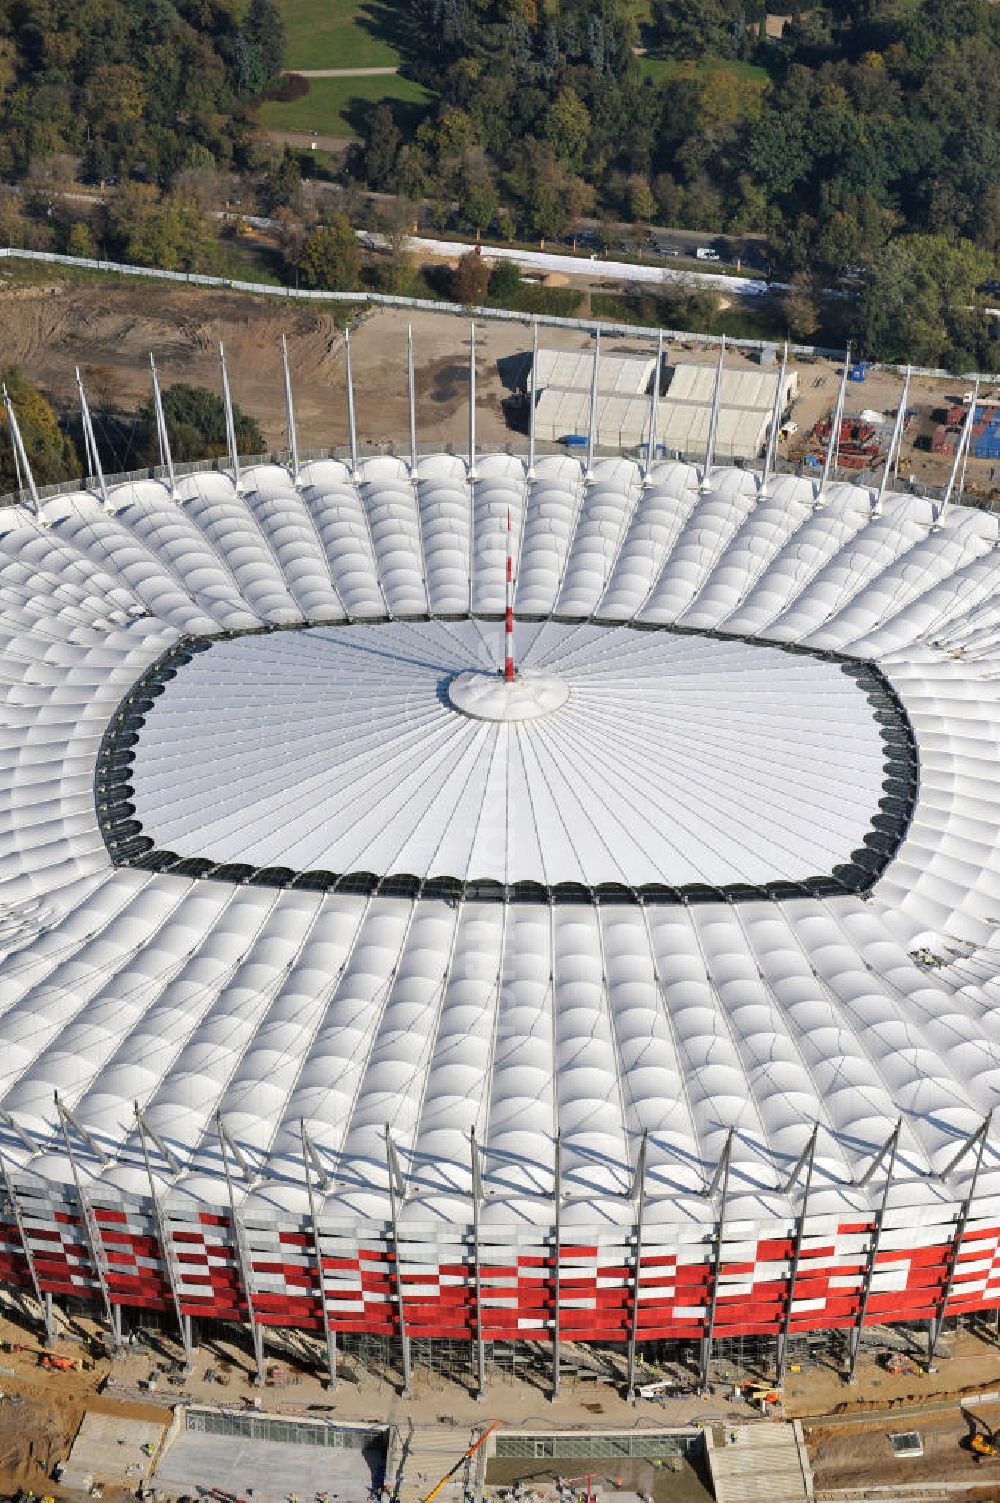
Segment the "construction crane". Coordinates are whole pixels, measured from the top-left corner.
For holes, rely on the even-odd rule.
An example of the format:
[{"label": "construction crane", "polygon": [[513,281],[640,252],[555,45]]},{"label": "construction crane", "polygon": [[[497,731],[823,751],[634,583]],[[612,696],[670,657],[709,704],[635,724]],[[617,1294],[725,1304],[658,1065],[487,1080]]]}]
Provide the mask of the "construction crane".
[{"label": "construction crane", "polygon": [[580,1495],[580,1503],[598,1503],[597,1495],[592,1486],[596,1474],[591,1473],[580,1477],[560,1478],[559,1483],[563,1487],[572,1487],[579,1483],[584,1483],[584,1490]]},{"label": "construction crane", "polygon": [[492,1432],[499,1426],[500,1421],[493,1421],[482,1434],[464,1453],[426,1496],[422,1503],[432,1503],[448,1482],[465,1462],[475,1454],[484,1443]]}]

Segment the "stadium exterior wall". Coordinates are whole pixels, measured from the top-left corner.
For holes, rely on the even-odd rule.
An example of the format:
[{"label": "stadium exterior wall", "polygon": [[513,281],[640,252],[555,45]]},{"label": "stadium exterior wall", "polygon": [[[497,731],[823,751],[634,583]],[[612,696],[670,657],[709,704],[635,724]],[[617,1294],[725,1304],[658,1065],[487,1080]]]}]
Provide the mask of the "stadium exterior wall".
[{"label": "stadium exterior wall", "polygon": [[[391,1222],[262,1218],[260,1214],[233,1217],[206,1209],[180,1214],[151,1202],[94,1194],[83,1201],[45,1181],[17,1178],[0,1227],[0,1281],[29,1292],[88,1301],[135,1310],[180,1310],[184,1315],[316,1331],[324,1329],[321,1288],[330,1332],[495,1341],[551,1339],[557,1328],[562,1339],[619,1342],[642,1340],[790,1334],[877,1324],[930,1321],[1000,1305],[1000,1219],[995,1205],[943,1207],[933,1214],[904,1207],[851,1222],[828,1217],[752,1223],[726,1221],[724,1207],[712,1233],[632,1226],[585,1233],[579,1229],[486,1227],[464,1226],[403,1221],[397,1247]],[[165,1257],[158,1224],[169,1239]],[[242,1269],[249,1269],[249,1300]]]}]

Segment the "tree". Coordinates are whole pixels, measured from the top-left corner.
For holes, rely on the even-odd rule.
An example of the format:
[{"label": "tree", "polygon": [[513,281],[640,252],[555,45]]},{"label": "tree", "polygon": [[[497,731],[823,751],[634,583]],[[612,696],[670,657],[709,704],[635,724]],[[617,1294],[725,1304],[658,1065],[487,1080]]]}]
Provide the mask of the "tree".
[{"label": "tree", "polygon": [[286,147],[278,161],[270,166],[262,182],[260,191],[261,207],[272,216],[280,206],[295,207],[300,197],[302,178],[301,168],[297,157]]},{"label": "tree", "polygon": [[567,87],[561,90],[546,113],[544,124],[544,135],[561,161],[574,173],[580,172],[591,132],[591,119],[589,111],[571,87]]},{"label": "tree", "polygon": [[394,174],[402,142],[402,135],[395,123],[391,109],[386,102],[378,104],[370,113],[366,121],[364,137],[361,152],[361,163],[365,181],[372,187],[379,190],[391,188],[394,184]]},{"label": "tree", "polygon": [[888,242],[873,258],[866,285],[858,301],[855,324],[863,350],[876,358],[934,366],[952,364],[958,341],[964,344],[969,337],[967,313],[977,287],[991,272],[990,257],[967,241],[952,240],[940,235],[908,235]]},{"label": "tree", "polygon": [[468,306],[479,306],[485,301],[490,280],[491,272],[489,264],[475,251],[470,251],[460,258],[452,275],[452,284],[453,294],[456,300]]},{"label": "tree", "polygon": [[793,277],[785,299],[785,313],[789,330],[797,339],[807,339],[819,326],[820,320],[816,294],[816,287],[813,279],[807,272],[798,272]]},{"label": "tree", "polygon": [[495,263],[489,277],[488,290],[490,300],[501,305],[509,304],[522,290],[524,283],[519,267],[515,262],[502,260]]},{"label": "tree", "polygon": [[333,214],[327,223],[316,229],[306,240],[300,259],[300,277],[304,287],[338,291],[352,290],[357,287],[360,278],[361,260],[358,242],[350,223],[343,214]]},{"label": "tree", "polygon": [[[80,472],[80,461],[70,440],[60,431],[55,411],[37,387],[27,381],[17,366],[10,366],[0,376],[10,396],[35,483],[45,485],[72,478]],[[17,469],[5,410],[0,407],[0,493],[6,494],[18,488]],[[21,476],[21,483],[26,485],[26,477]]]},{"label": "tree", "polygon": [[162,198],[152,186],[136,183],[126,183],[117,192],[105,209],[105,229],[113,256],[133,264],[172,270],[197,271],[210,260],[214,240],[210,237],[206,223],[195,201],[178,192]]},{"label": "tree", "polygon": [[[162,398],[173,460],[186,462],[212,457],[226,452],[227,440],[224,403],[220,395],[206,388],[185,383],[176,383],[162,390]],[[257,420],[234,403],[233,416],[237,447],[241,454],[260,454],[266,447],[264,436]],[[138,411],[139,429],[136,442],[137,451],[146,464],[159,464],[159,450],[151,399]]]},{"label": "tree", "polygon": [[295,274],[297,280],[302,255],[309,233],[304,222],[287,207],[283,206],[275,213],[278,230],[278,245],[286,270]]},{"label": "tree", "polygon": [[633,221],[642,224],[647,224],[654,218],[656,211],[656,201],[647,180],[641,177],[636,177],[629,182],[629,212]]},{"label": "tree", "polygon": [[94,257],[95,253],[94,238],[87,224],[80,219],[70,224],[66,237],[65,253],[70,256],[85,259]]},{"label": "tree", "polygon": [[281,73],[285,63],[286,39],[283,20],[274,0],[250,0],[239,33],[240,46],[236,49],[237,80],[242,93],[254,96],[260,95]]},{"label": "tree", "polygon": [[660,49],[669,56],[700,58],[706,53],[718,55],[732,55],[738,22],[742,17],[742,0],[653,0],[652,15],[652,29]]},{"label": "tree", "polygon": [[142,117],[146,104],[146,91],[143,76],[137,68],[128,63],[103,65],[95,69],[84,88],[84,106],[88,119],[100,128],[112,125],[119,127],[128,122],[137,121]]}]

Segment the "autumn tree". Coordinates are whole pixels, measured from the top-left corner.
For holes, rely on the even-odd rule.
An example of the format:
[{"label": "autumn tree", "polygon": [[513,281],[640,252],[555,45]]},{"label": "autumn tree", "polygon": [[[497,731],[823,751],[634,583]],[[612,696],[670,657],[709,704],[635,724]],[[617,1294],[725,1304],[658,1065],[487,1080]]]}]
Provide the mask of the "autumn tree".
[{"label": "autumn tree", "polygon": [[455,300],[469,306],[479,306],[485,301],[490,281],[491,270],[489,265],[480,254],[473,250],[467,253],[459,259],[452,275],[452,289]]},{"label": "autumn tree", "polygon": [[815,279],[808,272],[798,272],[793,276],[785,300],[785,315],[790,333],[797,339],[808,339],[819,326],[820,320]]},{"label": "autumn tree", "polygon": [[308,288],[342,291],[351,290],[357,287],[360,279],[361,259],[357,238],[351,224],[343,214],[333,214],[327,222],[316,229],[307,238],[300,257],[299,272],[302,285]]},{"label": "autumn tree", "polygon": [[[60,430],[55,410],[38,388],[27,381],[18,367],[12,365],[0,373],[0,377],[10,396],[35,483],[40,486],[70,479],[79,474],[81,466],[74,446]],[[6,494],[18,488],[19,480],[5,409],[0,408],[0,493]],[[20,476],[20,485],[26,484],[26,477]]]}]

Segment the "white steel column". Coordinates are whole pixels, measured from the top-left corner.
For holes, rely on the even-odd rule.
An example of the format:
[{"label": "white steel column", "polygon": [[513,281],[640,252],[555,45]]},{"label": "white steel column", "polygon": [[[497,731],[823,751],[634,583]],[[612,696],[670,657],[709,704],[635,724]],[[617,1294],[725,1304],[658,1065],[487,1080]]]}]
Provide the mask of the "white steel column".
[{"label": "white steel column", "polygon": [[149,1186],[155,1224],[163,1262],[166,1269],[181,1340],[184,1351],[187,1372],[191,1372],[193,1358],[190,1317],[186,1317],[183,1313],[168,1228],[164,1219],[157,1192],[148,1149],[145,1120],[137,1102],[134,1107]]},{"label": "white steel column", "polygon": [[788,1276],[788,1285],[782,1329],[777,1339],[776,1359],[777,1381],[780,1385],[783,1381],[787,1359],[787,1348],[793,1311],[795,1288],[806,1224],[819,1125],[815,1124],[805,1151],[793,1169],[784,1188],[784,1193],[788,1194],[800,1173],[805,1172],[802,1206],[796,1224],[796,1230]]},{"label": "white steel column", "polygon": [[733,1136],[734,1129],[730,1128],[723,1153],[706,1195],[710,1200],[721,1187],[720,1208],[712,1267],[710,1296],[704,1332],[701,1343],[700,1381],[702,1389],[707,1389],[710,1376],[712,1347],[720,1277]]},{"label": "white steel column", "polygon": [[410,461],[411,476],[416,474],[417,462],[416,414],[415,409],[415,381],[412,325],[408,325],[407,336],[408,403],[409,413]]},{"label": "white steel column", "polygon": [[480,1244],[480,1210],[482,1198],[482,1186],[478,1144],[474,1125],[470,1134],[472,1182],[474,1280],[476,1343],[477,1398],[485,1398],[485,1347],[483,1338],[481,1261]]},{"label": "white steel column", "polygon": [[858,1187],[864,1188],[882,1161],[887,1160],[886,1177],[879,1209],[874,1218],[867,1256],[861,1298],[855,1323],[849,1334],[847,1382],[854,1382],[862,1331],[867,1311],[881,1239],[882,1230],[894,1169],[902,1123],[900,1117],[892,1134],[878,1154]]},{"label": "white steel column", "polygon": [[931,531],[939,529],[952,496],[961,470],[961,480],[959,484],[959,493],[964,485],[965,467],[969,450],[971,446],[972,428],[974,424],[979,392],[979,378],[977,377],[974,386],[973,397],[963,425],[946,488],[939,508],[935,515]]},{"label": "white steel column", "polygon": [[468,475],[470,482],[474,482],[477,477],[475,460],[476,448],[476,334],[474,320],[471,324],[469,379],[469,458]]},{"label": "white steel column", "polygon": [[881,517],[884,498],[888,485],[890,469],[898,470],[898,459],[901,448],[911,374],[911,367],[907,365],[901,396],[885,460],[883,473],[875,502],[871,514],[873,518]]},{"label": "white steel column", "polygon": [[5,1158],[0,1157],[0,1173],[2,1173],[5,1190],[13,1212],[15,1223],[25,1256],[33,1289],[41,1311],[44,1327],[46,1345],[52,1344],[55,1334],[52,1295],[42,1290],[33,1251],[29,1243],[26,1228],[17,1197],[16,1189],[10,1176]]},{"label": "white steel column", "polygon": [[263,1345],[263,1333],[257,1322],[253,1303],[252,1280],[252,1263],[245,1245],[242,1226],[238,1216],[227,1148],[233,1146],[224,1125],[220,1112],[216,1118],[230,1209],[232,1237],[241,1278],[243,1283],[257,1370],[256,1385],[263,1387],[266,1381],[266,1370]]},{"label": "white steel column", "polygon": [[561,1290],[561,1130],[556,1133],[555,1144],[554,1178],[554,1258],[553,1297],[553,1351],[552,1400],[558,1399],[560,1388],[560,1338]]},{"label": "white steel column", "polygon": [[352,477],[356,477],[358,465],[358,453],[354,390],[353,383],[349,327],[345,327],[344,333],[349,435],[350,463]]},{"label": "white steel column", "polygon": [[88,460],[94,467],[88,472],[97,478],[102,503],[107,506],[108,498],[106,482],[100,460],[89,407],[80,374],[79,367],[75,367],[75,375],[81,410],[81,420]]},{"label": "white steel column", "polygon": [[714,464],[716,451],[725,356],[726,340],[723,334],[721,341],[706,448],[705,462],[702,478],[699,489],[706,492],[710,487],[710,474]]},{"label": "white steel column", "polygon": [[529,417],[529,443],[527,479],[531,483],[535,478],[536,410],[538,392],[537,387],[538,347],[538,327],[537,322],[532,325],[532,350],[530,380],[528,387]]},{"label": "white steel column", "polygon": [[784,349],[772,411],[770,426],[765,453],[765,458],[759,491],[759,496],[766,496],[768,492],[774,463],[784,404],[784,397],[788,352],[787,340]]},{"label": "white steel column", "polygon": [[[120,1307],[112,1303],[105,1269],[99,1229],[94,1222],[73,1151],[69,1129],[70,1124],[80,1131],[72,1116],[63,1106],[57,1092],[54,1097],[80,1208],[82,1226],[89,1254],[100,1286],[107,1323],[115,1350],[119,1350],[122,1344]],[[96,1148],[88,1134],[84,1140]]]},{"label": "white steel column", "polygon": [[241,480],[233,410],[224,347],[220,340],[219,350],[221,377],[228,451],[230,464],[233,476],[235,490],[238,495],[242,493],[242,484]]},{"label": "white steel column", "polygon": [[598,410],[599,396],[600,330],[598,327],[595,332],[589,419],[587,456],[585,479],[589,481],[592,477],[595,448],[597,443],[599,415]]},{"label": "white steel column", "polygon": [[281,335],[281,347],[286,413],[287,438],[291,462],[292,481],[297,485],[299,480],[299,463],[292,388],[288,360],[286,335]]},{"label": "white steel column", "polygon": [[948,1269],[937,1311],[928,1324],[928,1370],[933,1372],[936,1350],[946,1315],[964,1234],[973,1203],[993,1116],[991,1109],[971,1142],[965,1145],[962,1155],[971,1148],[978,1137],[974,1168],[968,1191],[959,1215],[950,1251]]},{"label": "white steel column", "polygon": [[639,1309],[641,1289],[641,1268],[646,1189],[646,1164],[648,1140],[648,1133],[644,1131],[640,1147],[633,1187],[633,1198],[637,1200],[637,1210],[632,1285],[632,1305],[628,1351],[627,1396],[630,1401],[634,1398]]},{"label": "white steel column", "polygon": [[6,411],[10,436],[14,453],[19,482],[19,489],[27,489],[30,497],[31,509],[36,517],[40,517],[40,500],[17,420],[7,388],[2,385],[2,398]]},{"label": "white steel column", "polygon": [[657,442],[658,409],[661,379],[663,347],[663,336],[661,331],[658,336],[656,361],[652,381],[649,420],[649,431],[646,458],[643,474],[644,481],[648,478],[649,473],[656,458]]},{"label": "white steel column", "polygon": [[390,1211],[393,1246],[395,1281],[404,1379],[402,1397],[410,1397],[412,1390],[410,1339],[406,1331],[401,1264],[401,1246],[399,1232],[397,1191],[403,1191],[403,1181],[391,1135],[390,1126],[386,1123],[386,1143],[389,1184]]},{"label": "white steel column", "polygon": [[171,499],[176,499],[176,480],[169,441],[169,437],[154,358],[151,352],[150,357],[150,365],[155,417],[157,426],[161,466],[166,468],[168,475]]},{"label": "white steel column", "polygon": [[835,460],[839,453],[840,436],[850,367],[850,346],[845,353],[842,376],[831,424],[831,429],[819,486],[814,498],[814,507],[818,509],[825,505],[826,490],[835,468]]},{"label": "white steel column", "polygon": [[[300,1124],[303,1161],[313,1239],[313,1244],[318,1283],[318,1289],[328,1361],[328,1386],[331,1390],[337,1386],[337,1356],[336,1333],[330,1325],[329,1312],[326,1295],[321,1245],[311,1173],[310,1160],[315,1163],[318,1157],[315,1148],[308,1137],[303,1119]],[[325,1187],[321,1180],[321,1194]]]}]

